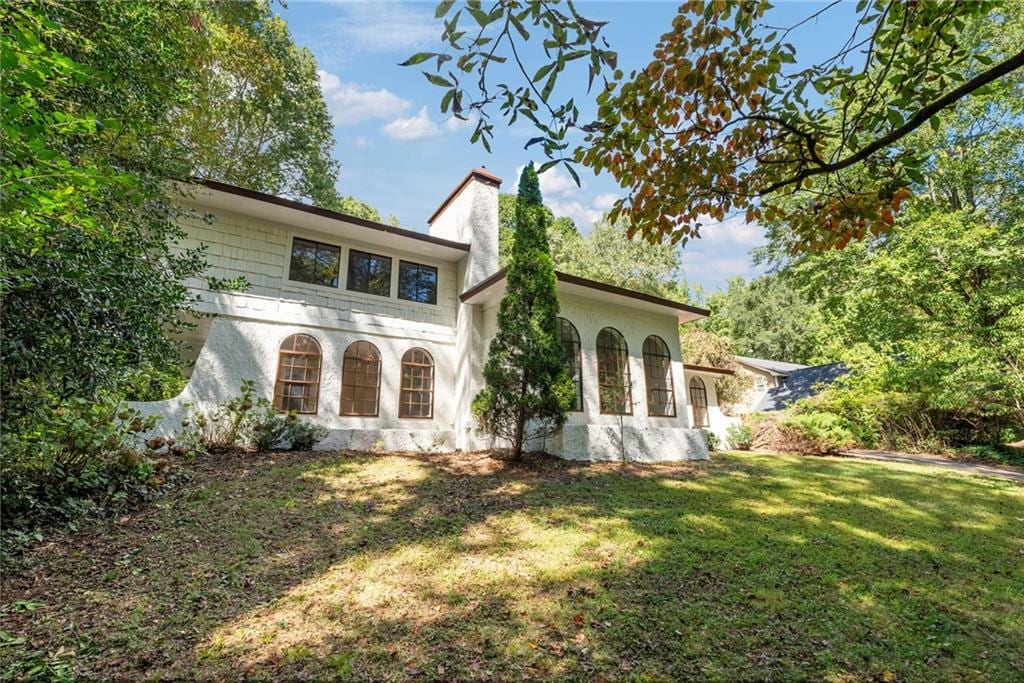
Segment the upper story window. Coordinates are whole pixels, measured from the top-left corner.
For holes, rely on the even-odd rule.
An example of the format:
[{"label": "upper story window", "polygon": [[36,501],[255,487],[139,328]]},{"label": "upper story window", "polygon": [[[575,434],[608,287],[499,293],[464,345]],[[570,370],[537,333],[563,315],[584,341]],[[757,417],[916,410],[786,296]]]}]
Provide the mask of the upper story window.
[{"label": "upper story window", "polygon": [[628,361],[628,349],[622,334],[613,328],[608,327],[601,330],[597,337],[597,350],[599,397],[600,410],[601,414],[613,414],[632,415],[631,377]]},{"label": "upper story window", "polygon": [[398,288],[398,298],[415,302],[436,304],[437,298],[437,279],[438,273],[437,268],[433,267],[404,261],[400,261]]},{"label": "upper story window", "polygon": [[289,273],[289,279],[295,281],[330,287],[338,287],[341,248],[337,246],[295,237],[292,246]]},{"label": "upper story window", "polygon": [[350,249],[348,262],[347,285],[348,290],[367,293],[382,296],[390,296],[392,258],[388,257],[377,255]]},{"label": "upper story window", "polygon": [[567,374],[573,379],[576,395],[571,411],[583,411],[582,378],[581,344],[578,332],[573,324],[566,319],[559,317],[559,332],[563,350],[563,365]]},{"label": "upper story window", "polygon": [[666,341],[655,335],[651,335],[645,339],[643,346],[643,355],[649,416],[675,417],[676,413],[670,353]]}]

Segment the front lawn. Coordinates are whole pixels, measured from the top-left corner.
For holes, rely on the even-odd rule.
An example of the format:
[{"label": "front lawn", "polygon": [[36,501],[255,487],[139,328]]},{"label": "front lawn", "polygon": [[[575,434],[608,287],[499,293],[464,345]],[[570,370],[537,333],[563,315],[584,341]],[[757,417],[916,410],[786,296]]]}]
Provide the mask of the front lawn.
[{"label": "front lawn", "polygon": [[73,672],[93,678],[424,678],[727,679],[804,678],[840,680],[1017,679],[1024,668],[1024,487],[1010,482],[906,465],[827,458],[717,454],[712,463],[652,466],[578,465],[543,460],[514,468],[477,455],[441,456],[272,455],[205,462],[189,486],[155,506],[89,531],[53,539],[24,559],[28,568],[3,575],[4,668],[45,665],[56,674]]}]

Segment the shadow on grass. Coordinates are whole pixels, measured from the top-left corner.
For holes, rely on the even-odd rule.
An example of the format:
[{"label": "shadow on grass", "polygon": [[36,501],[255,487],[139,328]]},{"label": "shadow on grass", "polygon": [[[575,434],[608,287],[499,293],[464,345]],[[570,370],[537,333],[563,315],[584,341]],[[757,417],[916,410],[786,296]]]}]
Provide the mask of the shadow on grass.
[{"label": "shadow on grass", "polygon": [[183,496],[100,535],[84,535],[36,552],[37,570],[5,580],[6,599],[38,599],[46,608],[14,619],[13,628],[48,643],[91,642],[75,663],[87,675],[230,678],[589,677],[885,677],[1012,678],[1024,659],[1024,488],[1003,482],[866,462],[774,456],[721,456],[712,463],[663,466],[579,465],[543,460],[516,466],[472,455],[444,457],[350,456],[248,461],[203,478]]}]

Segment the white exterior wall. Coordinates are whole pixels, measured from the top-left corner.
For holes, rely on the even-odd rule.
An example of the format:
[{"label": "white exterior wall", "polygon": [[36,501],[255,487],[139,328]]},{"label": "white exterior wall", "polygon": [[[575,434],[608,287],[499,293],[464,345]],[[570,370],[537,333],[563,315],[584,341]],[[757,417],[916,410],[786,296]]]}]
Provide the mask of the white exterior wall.
[{"label": "white exterior wall", "polygon": [[[181,248],[194,248],[204,244],[209,265],[206,275],[227,279],[244,276],[250,284],[246,294],[282,301],[299,302],[307,306],[339,311],[351,320],[394,319],[454,327],[459,286],[456,264],[433,260],[407,251],[391,249],[296,227],[264,221],[243,215],[217,210],[214,222],[210,225],[201,219],[205,209],[196,206],[197,214],[183,220],[182,225],[189,237],[181,243]],[[288,280],[293,236],[342,247],[339,286],[334,288]],[[392,257],[391,296],[387,297],[346,290],[346,280],[349,249]],[[438,268],[437,305],[413,302],[396,298],[400,259]],[[205,280],[191,279],[185,283],[199,292],[207,290]]]},{"label": "white exterior wall", "polygon": [[[716,435],[720,448],[729,448],[727,431],[729,427],[742,423],[739,418],[727,415],[722,410],[718,401],[715,380],[717,375],[713,373],[687,370],[686,386],[688,394],[690,377],[699,377],[703,382],[706,390],[708,407],[708,427],[704,428]],[[694,420],[693,416],[692,403],[688,407],[688,417],[692,425]]]},{"label": "white exterior wall", "polygon": [[[471,244],[470,253],[460,264],[457,278],[460,292],[468,290],[499,270],[498,237],[498,185],[471,174],[443,209],[433,217],[429,230],[431,236]],[[462,303],[456,297],[456,340],[455,347],[456,369],[455,386],[451,396],[455,409],[456,447],[462,450],[473,450],[479,445],[473,437],[474,423],[470,408],[472,401],[479,389],[483,362],[486,356],[486,346],[482,346],[482,323],[479,307]]]},{"label": "white exterior wall", "polygon": [[[733,411],[739,414],[751,413],[768,391],[778,385],[778,377],[766,371],[740,364],[738,371],[740,375],[749,378],[751,384],[741,396],[740,401],[733,406]],[[764,378],[765,386],[764,391],[758,391],[755,383],[758,377]]]},{"label": "white exterior wall", "polygon": [[[531,448],[543,449],[569,459],[586,460],[620,460],[624,449],[626,459],[636,461],[663,461],[708,458],[707,442],[701,431],[690,428],[691,420],[687,407],[688,402],[678,336],[678,322],[672,314],[656,315],[594,299],[562,294],[560,298],[561,316],[573,323],[580,335],[582,364],[583,410],[570,413],[563,431],[541,443],[530,443]],[[615,327],[623,336],[628,346],[632,401],[632,415],[621,416],[615,415],[601,414],[598,394],[596,341],[598,333],[605,327]],[[677,414],[673,417],[649,416],[642,352],[644,339],[653,334],[664,339],[672,358],[672,376]],[[490,341],[497,332],[497,305],[483,311],[482,353],[485,358]],[[482,448],[494,445],[478,436],[477,446]]]},{"label": "white exterior wall", "polygon": [[[188,403],[208,412],[221,403],[239,394],[242,380],[254,380],[256,394],[270,399],[273,395],[280,343],[291,334],[302,333],[312,335],[320,345],[322,353],[318,413],[302,417],[330,429],[329,437],[317,445],[318,449],[348,448],[366,451],[382,444],[385,450],[416,450],[449,451],[454,449],[453,404],[450,399],[453,383],[453,339],[411,338],[405,334],[390,335],[353,329],[339,329],[220,316],[214,320],[205,344],[197,359],[190,381],[182,394],[170,401],[132,404],[146,415],[163,415],[156,433],[172,435],[179,431],[182,419],[189,413]],[[379,417],[339,416],[342,358],[347,345],[360,340],[372,342],[380,351],[382,360]],[[398,418],[398,407],[401,359],[406,350],[415,346],[427,350],[433,358],[435,366],[435,394],[433,419]]]}]

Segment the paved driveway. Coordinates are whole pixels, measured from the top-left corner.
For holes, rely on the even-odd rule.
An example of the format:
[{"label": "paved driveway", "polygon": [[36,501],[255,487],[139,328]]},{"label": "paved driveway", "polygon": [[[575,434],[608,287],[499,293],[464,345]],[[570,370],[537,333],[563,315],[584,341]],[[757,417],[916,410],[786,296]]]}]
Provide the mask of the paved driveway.
[{"label": "paved driveway", "polygon": [[854,450],[845,452],[844,455],[857,458],[894,462],[900,462],[943,467],[978,474],[1007,478],[1024,483],[1024,472],[1019,470],[957,461],[944,458],[938,456],[918,455],[881,451]]}]

